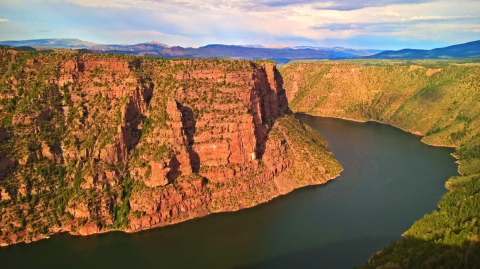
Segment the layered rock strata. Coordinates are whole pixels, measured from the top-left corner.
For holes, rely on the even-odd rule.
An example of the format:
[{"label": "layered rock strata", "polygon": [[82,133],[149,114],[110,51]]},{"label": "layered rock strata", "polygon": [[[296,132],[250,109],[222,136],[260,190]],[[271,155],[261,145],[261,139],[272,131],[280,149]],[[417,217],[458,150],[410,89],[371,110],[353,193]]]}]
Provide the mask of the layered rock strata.
[{"label": "layered rock strata", "polygon": [[0,241],[3,245],[40,239],[50,234],[63,231],[84,235],[114,230],[133,231],[170,224],[215,212],[230,211],[253,206],[303,186],[324,183],[338,175],[342,169],[326,146],[326,142],[319,134],[297,121],[289,111],[281,76],[272,62],[214,60],[173,60],[90,54],[32,54],[2,50],[2,65],[13,65],[1,88],[1,118],[3,127],[0,131],[1,170],[0,193],[2,216],[0,223]]}]

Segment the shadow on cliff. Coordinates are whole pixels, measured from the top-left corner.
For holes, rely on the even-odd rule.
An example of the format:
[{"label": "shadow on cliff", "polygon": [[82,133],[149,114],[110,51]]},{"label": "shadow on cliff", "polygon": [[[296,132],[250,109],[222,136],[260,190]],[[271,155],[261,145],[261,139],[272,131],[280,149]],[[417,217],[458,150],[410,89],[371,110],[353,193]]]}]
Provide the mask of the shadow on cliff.
[{"label": "shadow on cliff", "polygon": [[[374,238],[364,238],[348,241],[334,243],[323,246],[278,256],[257,263],[233,267],[234,269],[295,268],[310,269],[308,268],[342,269],[365,265],[365,268],[376,268],[380,266],[392,266],[390,268],[480,268],[480,244],[477,242],[466,241],[460,246],[455,246],[436,243],[415,238],[408,239],[404,239],[402,243],[391,242],[392,237],[378,237]],[[381,251],[382,246],[390,245]],[[381,255],[372,257],[377,252]],[[398,263],[398,267],[392,265]]]},{"label": "shadow on cliff", "polygon": [[283,87],[283,79],[279,71],[275,68],[273,68],[273,78],[269,78],[268,75],[266,66],[260,66],[252,62],[252,66],[256,69],[257,72],[253,74],[254,85],[254,89],[251,93],[250,100],[251,103],[250,112],[253,115],[255,127],[255,135],[257,139],[256,152],[257,158],[261,159],[265,151],[268,135],[275,123],[277,118],[292,113],[288,106],[288,101],[286,96],[286,92]]},{"label": "shadow on cliff", "polygon": [[198,153],[193,149],[194,139],[194,135],[196,128],[196,122],[192,108],[189,107],[177,102],[177,106],[182,114],[182,122],[184,133],[187,138],[187,144],[189,151],[189,156],[191,164],[192,172],[197,173],[199,172],[200,164],[200,158]]},{"label": "shadow on cliff", "polygon": [[154,86],[151,80],[145,79],[141,81],[143,87],[135,89],[137,90],[132,94],[126,107],[125,118],[125,122],[122,128],[122,132],[124,133],[123,139],[129,153],[138,144],[141,138],[142,132],[138,127],[139,127],[146,117],[144,113],[148,109],[153,94]]}]

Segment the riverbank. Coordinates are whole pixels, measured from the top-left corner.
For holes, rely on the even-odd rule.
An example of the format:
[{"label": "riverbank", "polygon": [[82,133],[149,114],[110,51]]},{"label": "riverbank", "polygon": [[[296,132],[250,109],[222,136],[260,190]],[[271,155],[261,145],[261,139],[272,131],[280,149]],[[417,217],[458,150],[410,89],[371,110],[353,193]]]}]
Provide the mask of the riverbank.
[{"label": "riverbank", "polygon": [[[479,66],[456,65],[454,61],[443,64],[441,71],[432,75],[427,69],[435,68],[427,61],[417,61],[416,65],[425,64],[425,68],[413,68],[407,64],[397,64],[392,62],[379,66],[368,66],[367,62],[359,65],[346,61],[335,63],[292,64],[284,66],[280,69],[285,81],[285,87],[292,111],[308,113],[312,115],[339,117],[350,119],[378,119],[410,132],[424,135],[420,141],[429,145],[455,148],[454,157],[458,159],[458,172],[461,176],[450,179],[445,183],[450,191],[440,200],[441,212],[436,211],[421,218],[404,234],[410,239],[388,246],[384,252],[374,256],[363,268],[374,268],[388,266],[431,268],[442,266],[442,257],[450,256],[458,257],[451,267],[463,266],[471,261],[469,257],[470,248],[448,248],[461,244],[468,246],[478,241],[480,227],[475,223],[471,224],[470,219],[479,219],[477,195],[474,191],[479,183],[480,171],[480,149],[477,142],[480,137],[480,111]],[[406,259],[411,262],[405,264]],[[459,182],[454,184],[448,182]]]},{"label": "riverbank", "polygon": [[[388,123],[376,120],[360,120],[352,118],[345,117],[325,116],[312,114],[301,112],[297,112],[294,114],[315,116],[325,118],[332,118],[345,120],[349,121],[362,123],[373,122],[390,126],[398,129],[408,133],[412,134],[421,138],[425,137],[425,135],[418,131],[413,131],[399,127],[395,125]],[[439,147],[450,148],[454,149],[458,149],[458,146],[453,146],[438,144],[433,144],[420,140],[425,144],[430,146]]]},{"label": "riverbank", "polygon": [[[251,208],[229,213],[213,214],[157,229],[150,229],[130,234],[114,232],[84,237],[61,234],[33,244],[18,244],[0,250],[2,265],[11,268],[28,267],[28,260],[35,261],[36,268],[61,268],[61,264],[68,264],[73,268],[113,267],[120,269],[136,267],[195,268],[223,269],[228,268],[294,268],[300,265],[304,269],[323,267],[333,269],[351,268],[367,261],[373,253],[393,240],[401,240],[400,235],[425,214],[437,208],[437,202],[447,191],[444,187],[444,179],[456,174],[457,166],[450,155],[451,149],[431,147],[420,142],[416,137],[392,127],[375,124],[364,124],[341,120],[312,117],[312,121],[307,123],[326,138],[335,158],[340,161],[344,169],[340,176],[323,185],[315,185],[294,190],[287,195],[282,195],[266,203],[259,204]],[[297,149],[297,154],[303,154],[304,147]]]},{"label": "riverbank", "polygon": [[22,243],[30,244],[41,240],[48,239],[52,236],[68,233],[69,235],[87,237],[92,235],[96,235],[108,233],[113,232],[123,232],[131,234],[139,232],[163,227],[173,225],[192,220],[209,216],[213,214],[228,213],[236,212],[241,210],[246,209],[252,208],[259,205],[267,203],[279,197],[287,195],[292,192],[299,189],[311,186],[322,185],[326,184],[332,180],[337,179],[340,175],[339,173],[338,175],[330,178],[326,178],[325,181],[316,183],[302,185],[296,187],[285,193],[280,193],[276,196],[272,196],[267,200],[262,201],[258,203],[249,205],[236,209],[223,210],[223,211],[208,212],[204,211],[204,214],[192,215],[185,218],[167,223],[161,223],[147,227],[142,227],[141,229],[133,230],[129,229],[125,230],[119,229],[104,229],[98,230],[94,228],[94,229],[89,230],[87,226],[87,230],[83,230],[79,233],[75,232],[76,233],[71,232],[68,228],[61,228],[51,233],[45,234],[41,234],[34,238],[27,240],[12,241],[12,237],[10,243],[0,242],[0,247],[6,247],[17,244]]},{"label": "riverbank", "polygon": [[[180,197],[175,195],[178,187],[187,188],[182,181],[178,186],[172,184],[152,190],[161,191],[165,194],[156,194],[150,199],[146,199],[145,195],[139,195],[153,189],[147,189],[133,190],[133,193],[138,193],[139,197],[131,196],[136,203],[130,202],[131,211],[136,211],[139,207],[147,205],[146,214],[132,214],[128,221],[128,225],[120,228],[116,228],[108,225],[100,226],[95,222],[86,220],[80,226],[77,220],[66,220],[62,226],[54,226],[49,229],[50,233],[43,233],[32,236],[27,229],[22,232],[3,236],[0,241],[3,246],[24,242],[34,242],[58,233],[67,232],[73,235],[85,236],[105,233],[113,231],[122,231],[130,233],[176,224],[215,213],[236,211],[268,202],[275,198],[289,193],[296,189],[308,186],[323,184],[339,176],[343,168],[336,160],[327,146],[327,142],[317,133],[307,126],[301,123],[292,114],[277,119],[269,135],[264,162],[258,166],[253,178],[240,178],[240,180],[232,180],[227,184],[216,182],[214,176],[209,176],[209,180],[197,186],[194,192]],[[71,214],[77,218],[81,214],[85,214],[77,208]],[[155,197],[162,197],[161,206],[155,206]],[[226,174],[230,170],[221,171]]]}]

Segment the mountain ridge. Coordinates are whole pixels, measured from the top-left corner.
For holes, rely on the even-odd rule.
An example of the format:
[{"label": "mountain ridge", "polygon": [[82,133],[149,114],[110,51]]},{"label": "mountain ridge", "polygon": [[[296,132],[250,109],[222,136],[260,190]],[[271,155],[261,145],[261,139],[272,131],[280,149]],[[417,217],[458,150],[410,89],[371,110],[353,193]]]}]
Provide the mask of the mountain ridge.
[{"label": "mountain ridge", "polygon": [[381,59],[431,59],[480,57],[480,40],[438,48],[428,50],[424,49],[412,49],[408,48],[396,50],[356,49],[340,47],[291,46],[236,45],[218,44],[210,44],[199,47],[192,47],[172,46],[156,41],[151,41],[135,44],[102,44],[85,41],[78,39],[58,38],[60,39],[42,39],[11,41],[0,41],[0,45],[18,47],[45,47],[75,49],[84,49],[96,53],[115,53],[131,55],[171,58],[183,57],[190,58],[211,58],[258,59],[273,60],[280,64],[284,64],[294,60],[329,59],[335,60],[342,59],[364,58]]},{"label": "mountain ridge", "polygon": [[416,49],[405,49],[393,51],[384,51],[374,55],[368,56],[365,58],[390,59],[430,59],[455,58],[480,57],[480,40],[469,42],[466,43],[453,45],[445,47],[428,50]]},{"label": "mountain ridge", "polygon": [[171,58],[176,57],[199,58],[211,58],[256,59],[274,60],[281,64],[293,60],[316,59],[332,59],[355,58],[373,55],[381,50],[356,49],[336,47],[329,48],[325,47],[298,46],[294,47],[280,46],[210,44],[196,48],[192,47],[171,46],[157,41],[150,41],[131,45],[129,44],[101,44],[74,39],[39,39],[37,40],[9,41],[0,41],[0,45],[19,47],[48,47],[59,48],[82,49],[97,53],[117,53],[130,55],[149,56]]}]

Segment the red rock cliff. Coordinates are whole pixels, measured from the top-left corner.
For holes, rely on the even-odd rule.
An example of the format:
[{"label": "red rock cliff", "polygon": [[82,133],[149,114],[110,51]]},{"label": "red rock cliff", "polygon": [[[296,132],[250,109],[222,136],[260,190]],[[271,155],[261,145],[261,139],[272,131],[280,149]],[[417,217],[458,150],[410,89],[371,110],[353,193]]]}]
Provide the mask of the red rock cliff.
[{"label": "red rock cliff", "polygon": [[[258,204],[302,186],[323,183],[337,176],[342,169],[325,146],[326,142],[316,133],[290,115],[281,76],[273,63],[258,63],[246,61],[188,60],[184,61],[91,55],[66,56],[38,55],[24,63],[17,73],[11,74],[7,81],[12,95],[24,98],[23,88],[42,74],[44,86],[36,98],[38,105],[32,109],[27,107],[12,111],[15,126],[2,132],[2,139],[18,144],[19,151],[9,153],[4,162],[9,185],[2,185],[1,200],[19,196],[22,202],[20,208],[29,209],[32,205],[23,198],[34,193],[43,193],[44,212],[51,212],[51,217],[38,219],[28,216],[19,224],[28,234],[4,228],[2,242],[6,244],[26,240],[36,240],[46,234],[62,231],[85,235],[117,229],[131,231],[169,224],[215,212],[236,210]],[[38,166],[48,166],[62,172],[52,175],[50,168],[28,183],[22,175]],[[11,204],[0,222],[2,226],[18,218],[15,211],[18,206]],[[38,150],[21,141],[42,145]],[[32,227],[46,227],[40,232]],[[14,133],[13,138],[3,134]],[[36,206],[33,212],[43,210]],[[48,124],[62,128],[50,128]],[[50,223],[51,218],[58,220]],[[49,178],[58,178],[56,182]]]}]

